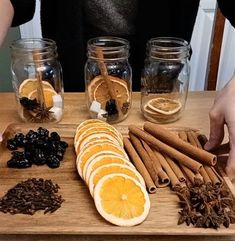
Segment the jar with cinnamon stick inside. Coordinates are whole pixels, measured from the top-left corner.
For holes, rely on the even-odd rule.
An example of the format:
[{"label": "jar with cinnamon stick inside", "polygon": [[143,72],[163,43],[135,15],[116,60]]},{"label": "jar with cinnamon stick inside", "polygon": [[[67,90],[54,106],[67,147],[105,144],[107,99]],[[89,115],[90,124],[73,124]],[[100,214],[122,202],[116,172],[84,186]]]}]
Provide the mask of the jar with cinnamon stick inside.
[{"label": "jar with cinnamon stick inside", "polygon": [[61,120],[63,113],[63,92],[62,69],[60,63],[57,58],[57,47],[55,42],[51,39],[35,38],[30,39],[26,38],[27,39],[20,39],[13,42],[11,46],[11,67],[13,79],[12,80],[13,87],[15,91],[18,108],[18,112],[22,120],[26,122],[46,123],[53,122],[57,122]]},{"label": "jar with cinnamon stick inside", "polygon": [[89,40],[87,44],[87,61],[85,65],[85,76],[86,96],[88,109],[91,117],[101,119],[110,123],[116,123],[124,120],[127,116],[131,107],[132,70],[128,60],[129,54],[129,42],[123,38],[109,37],[98,37]]}]

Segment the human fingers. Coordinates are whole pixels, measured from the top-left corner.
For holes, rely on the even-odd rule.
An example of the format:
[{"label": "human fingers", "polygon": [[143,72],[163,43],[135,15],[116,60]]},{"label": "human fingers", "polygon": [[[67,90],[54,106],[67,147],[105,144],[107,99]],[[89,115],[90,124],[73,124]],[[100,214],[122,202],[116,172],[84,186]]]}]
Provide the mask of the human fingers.
[{"label": "human fingers", "polygon": [[235,181],[235,149],[234,151],[235,147],[232,147],[234,148],[230,148],[232,149],[230,150],[228,159],[227,164],[225,170],[227,175],[230,179],[231,181]]},{"label": "human fingers", "polygon": [[219,113],[221,112],[216,111],[215,108],[211,110],[209,114],[210,120],[210,133],[208,142],[204,145],[204,149],[209,151],[214,149],[220,145],[224,137],[224,118],[222,114]]},{"label": "human fingers", "polygon": [[230,150],[228,159],[226,167],[226,172],[228,176],[230,179],[235,181],[235,125],[228,125],[228,130],[229,138]]}]

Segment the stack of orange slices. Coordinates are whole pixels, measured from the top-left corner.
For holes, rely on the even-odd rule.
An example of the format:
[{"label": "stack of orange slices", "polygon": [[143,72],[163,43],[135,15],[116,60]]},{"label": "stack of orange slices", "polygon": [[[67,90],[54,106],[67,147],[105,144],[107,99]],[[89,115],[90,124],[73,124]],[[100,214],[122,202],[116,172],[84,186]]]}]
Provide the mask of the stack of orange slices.
[{"label": "stack of orange slices", "polygon": [[182,105],[180,101],[176,99],[165,97],[159,97],[161,96],[150,99],[144,106],[144,112],[148,115],[159,120],[168,120],[173,118],[180,113],[181,108],[182,110]]},{"label": "stack of orange slices", "polygon": [[[21,84],[19,87],[19,94],[20,98],[25,97],[26,97],[29,99],[35,99],[35,97],[38,101],[38,80],[36,79],[25,79]],[[42,85],[44,96],[45,102],[45,106],[48,107],[52,107],[53,105],[53,96],[56,95],[57,95],[57,93],[53,87],[48,81],[42,80]]]},{"label": "stack of orange slices", "polygon": [[80,176],[84,181],[88,187],[91,195],[94,199],[95,205],[101,216],[108,221],[116,225],[123,226],[131,226],[136,225],[144,221],[148,214],[150,207],[150,202],[148,194],[146,190],[144,180],[129,159],[123,147],[123,141],[122,136],[118,130],[109,124],[97,119],[90,119],[83,122],[77,127],[74,139],[74,144],[76,155],[77,155],[76,162],[77,169]]}]

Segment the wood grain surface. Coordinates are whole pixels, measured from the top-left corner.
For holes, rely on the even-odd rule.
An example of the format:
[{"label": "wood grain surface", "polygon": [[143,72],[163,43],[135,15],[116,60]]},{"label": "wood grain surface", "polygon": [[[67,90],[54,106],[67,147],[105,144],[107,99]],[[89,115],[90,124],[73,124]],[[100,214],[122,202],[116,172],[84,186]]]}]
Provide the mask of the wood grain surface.
[{"label": "wood grain surface", "polygon": [[[60,191],[65,200],[61,208],[53,214],[36,213],[34,216],[4,214],[0,213],[0,240],[65,240],[147,240],[235,240],[235,226],[231,225],[229,229],[221,228],[217,230],[195,228],[184,225],[177,226],[178,217],[177,213],[179,209],[178,202],[178,197],[168,188],[158,189],[157,194],[150,194],[151,204],[151,211],[145,222],[140,225],[133,227],[119,227],[112,225],[104,220],[97,212],[92,199],[89,194],[88,190],[77,174],[75,166],[75,155],[72,144],[73,140],[73,136],[76,126],[82,121],[89,118],[85,102],[84,94],[65,94],[65,111],[63,119],[59,124],[51,125],[46,126],[51,130],[56,130],[61,134],[62,138],[69,143],[69,147],[66,152],[64,160],[58,169],[50,169],[45,166],[35,166],[31,168],[23,170],[15,170],[6,168],[6,161],[10,154],[4,147],[4,142],[1,146],[0,153],[0,196],[19,181],[31,177],[42,177],[46,179],[51,179],[62,187]],[[182,118],[177,122],[165,125],[171,127],[188,127],[196,129],[208,135],[209,131],[209,124],[208,113],[214,98],[216,92],[198,92],[189,94],[185,112]],[[4,138],[13,134],[15,130],[21,130],[26,131],[30,128],[40,126],[29,124],[21,124],[17,114],[13,93],[0,93],[0,131],[5,132]],[[141,125],[145,122],[142,116],[139,106],[139,93],[134,93],[133,98],[133,106],[127,119],[119,124],[115,125],[122,133],[126,133],[127,127],[130,123]],[[229,188],[235,188],[231,183]],[[10,123],[17,123],[9,127]]]}]

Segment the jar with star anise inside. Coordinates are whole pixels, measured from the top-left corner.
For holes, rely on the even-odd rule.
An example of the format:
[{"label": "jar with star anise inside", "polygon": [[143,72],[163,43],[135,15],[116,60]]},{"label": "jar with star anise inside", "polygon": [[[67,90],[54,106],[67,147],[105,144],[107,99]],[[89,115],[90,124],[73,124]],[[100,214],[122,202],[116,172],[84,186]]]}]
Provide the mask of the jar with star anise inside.
[{"label": "jar with star anise inside", "polygon": [[124,120],[127,116],[131,107],[132,70],[128,60],[129,56],[129,42],[123,38],[113,37],[98,37],[89,40],[87,44],[87,54],[88,58],[85,67],[85,76],[86,96],[88,109],[91,117],[101,119],[110,123],[116,123]]},{"label": "jar with star anise inside", "polygon": [[61,120],[63,113],[64,100],[63,99],[63,91],[62,69],[60,63],[57,58],[57,47],[55,42],[51,39],[35,38],[30,39],[20,39],[13,42],[11,46],[11,58],[12,82],[15,93],[18,106],[18,112],[22,120],[26,122],[46,123],[53,122],[57,122]]}]

